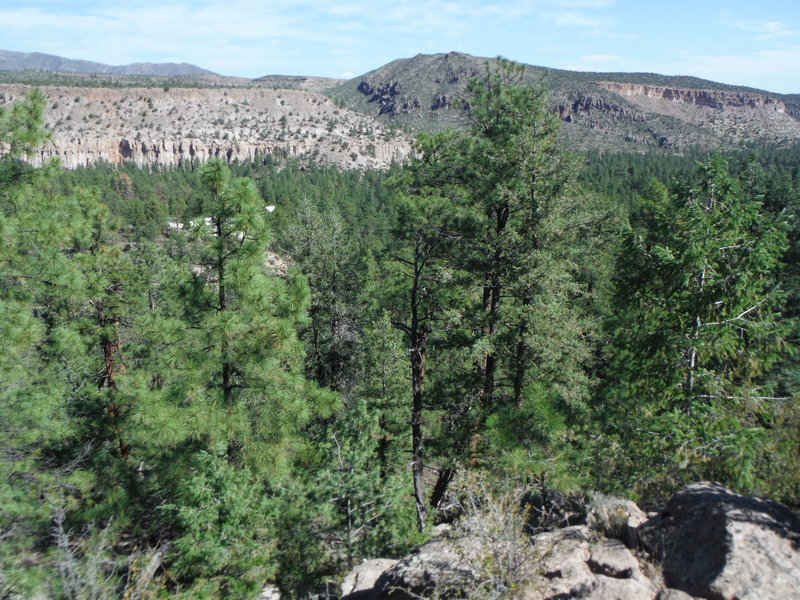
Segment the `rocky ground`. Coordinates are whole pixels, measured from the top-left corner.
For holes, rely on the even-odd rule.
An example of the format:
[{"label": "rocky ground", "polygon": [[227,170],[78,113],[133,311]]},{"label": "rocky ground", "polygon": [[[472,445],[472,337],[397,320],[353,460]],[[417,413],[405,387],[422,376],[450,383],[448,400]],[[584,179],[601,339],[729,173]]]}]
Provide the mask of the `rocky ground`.
[{"label": "rocky ground", "polygon": [[417,600],[421,598],[446,598],[546,600],[588,599],[597,600],[783,600],[800,597],[800,520],[790,509],[776,502],[739,495],[715,483],[697,483],[684,488],[660,513],[645,514],[632,502],[610,498],[597,498],[587,509],[584,522],[527,536],[519,534],[520,527],[497,526],[496,519],[489,511],[480,517],[485,523],[477,528],[474,515],[472,525],[456,524],[401,560],[376,559],[363,562],[343,578],[342,595],[349,600]]}]

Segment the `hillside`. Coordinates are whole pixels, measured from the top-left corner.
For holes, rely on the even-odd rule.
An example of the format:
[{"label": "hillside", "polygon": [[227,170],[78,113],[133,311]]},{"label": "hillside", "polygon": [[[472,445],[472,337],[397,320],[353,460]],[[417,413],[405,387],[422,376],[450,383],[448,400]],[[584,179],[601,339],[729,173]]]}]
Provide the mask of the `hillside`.
[{"label": "hillside", "polygon": [[[419,139],[421,160],[405,160],[413,146],[394,129],[391,109],[374,119],[309,90],[264,87],[319,85],[322,80],[277,76],[239,87],[180,87],[146,76],[102,76],[146,79],[148,86],[0,85],[0,600],[281,600],[557,599],[684,600],[690,598],[784,600],[800,588],[800,213],[800,146],[763,146],[723,155],[699,152],[571,152],[559,142],[559,123],[540,90],[486,78],[471,85],[469,129]],[[581,84],[634,115],[678,121],[707,111],[786,115],[786,100],[754,91],[665,86],[661,80],[623,81],[598,76]],[[576,126],[587,112],[600,122],[607,107],[598,101],[562,116],[567,132],[588,131],[613,142],[616,130]],[[457,121],[463,98],[454,96],[436,111]],[[58,157],[66,168],[27,165]],[[467,69],[436,85],[462,84]],[[425,59],[435,78],[438,58]],[[401,98],[400,82],[385,94]]]},{"label": "hillside", "polygon": [[[346,168],[382,168],[405,158],[410,150],[409,140],[395,135],[385,126],[366,116],[335,106],[329,98],[312,92],[258,88],[209,89],[205,88],[112,88],[47,86],[39,88],[47,97],[46,125],[53,133],[53,140],[39,151],[35,163],[56,156],[67,169],[102,161],[112,163],[128,160],[141,165],[155,164],[173,166],[182,161],[202,162],[214,156],[223,156],[230,160],[251,160],[257,156],[304,157],[318,164],[333,164]],[[0,107],[21,100],[33,88],[20,84],[0,85]]]},{"label": "hillside", "polygon": [[[577,72],[527,66],[524,81],[544,84],[550,92],[552,110],[558,113],[565,125],[562,132],[571,147],[637,150],[643,147],[661,147],[674,150],[695,146],[710,147],[739,145],[743,142],[758,141],[780,144],[800,140],[800,104],[796,95],[780,95],[753,89],[726,85],[691,77],[674,77],[643,73],[599,73]],[[438,131],[465,123],[464,98],[467,81],[485,72],[486,64],[492,65],[497,61],[455,52],[446,54],[422,55],[394,61],[380,68],[342,83],[328,90],[329,95],[343,105],[386,122],[395,122],[414,131]]]},{"label": "hillside", "polygon": [[279,89],[293,89],[320,92],[324,92],[328,89],[341,83],[345,80],[322,77],[290,76],[284,75],[268,75],[252,80],[252,84],[264,87]]}]

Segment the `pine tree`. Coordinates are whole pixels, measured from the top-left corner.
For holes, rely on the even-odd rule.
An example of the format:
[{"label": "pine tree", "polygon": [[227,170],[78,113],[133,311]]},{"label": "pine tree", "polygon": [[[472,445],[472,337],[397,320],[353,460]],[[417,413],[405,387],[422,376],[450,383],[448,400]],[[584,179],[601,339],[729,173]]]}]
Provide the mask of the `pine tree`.
[{"label": "pine tree", "polygon": [[471,83],[469,144],[465,152],[463,184],[477,225],[469,235],[469,249],[463,258],[481,286],[480,320],[476,324],[476,347],[482,347],[476,366],[479,377],[477,395],[481,404],[490,410],[511,403],[521,406],[529,384],[546,381],[559,387],[558,393],[577,402],[586,393],[586,385],[580,381],[582,365],[589,358],[583,342],[585,326],[574,301],[586,293],[577,282],[578,263],[574,247],[591,224],[605,217],[602,213],[593,214],[578,202],[569,184],[577,171],[575,161],[559,145],[557,117],[549,112],[544,88],[521,85],[523,68],[501,60],[499,69]]},{"label": "pine tree", "polygon": [[317,411],[324,412],[331,401],[302,377],[303,348],[297,337],[297,327],[307,319],[309,292],[305,279],[293,270],[281,277],[267,262],[269,232],[264,205],[252,181],[246,178],[231,178],[229,169],[219,160],[211,160],[203,169],[203,180],[210,193],[207,222],[200,220],[194,228],[198,246],[197,261],[185,289],[186,337],[176,349],[176,366],[183,369],[170,385],[172,398],[183,405],[193,436],[227,443],[229,460],[236,465],[244,461],[260,464],[260,469],[277,473],[286,467],[287,454],[280,450]]},{"label": "pine tree", "polygon": [[355,358],[361,322],[360,315],[359,295],[362,289],[362,278],[359,247],[355,232],[349,229],[337,209],[319,210],[307,198],[298,203],[294,222],[287,227],[281,241],[281,249],[286,251],[308,279],[311,295],[309,310],[310,323],[303,329],[309,350],[306,371],[309,377],[321,385],[343,392],[349,392],[355,384],[356,374]]},{"label": "pine tree", "polygon": [[[435,383],[428,395],[438,404],[441,426],[438,449],[448,467],[443,468],[434,495],[434,502],[444,493],[455,462],[469,457],[473,465],[491,450],[502,455],[519,451],[527,470],[553,471],[548,462],[566,448],[566,422],[583,411],[589,388],[587,369],[593,359],[590,342],[596,323],[588,309],[591,304],[583,276],[585,260],[581,257],[596,237],[593,231],[610,215],[586,201],[578,202],[571,184],[576,162],[559,147],[557,118],[549,113],[544,89],[522,85],[523,68],[501,60],[498,69],[472,81],[468,87],[470,127],[466,132],[421,136],[417,141],[418,157],[397,181],[405,196],[401,213],[403,254],[396,257],[407,276],[407,301],[400,327],[408,335],[411,361],[412,414],[421,414],[426,405],[421,384],[428,378],[427,351],[433,339],[441,349]],[[418,507],[424,499],[418,491]],[[526,427],[531,434],[519,435]]]},{"label": "pine tree", "polygon": [[390,274],[392,302],[394,308],[393,325],[404,333],[409,360],[411,402],[410,407],[412,470],[418,525],[421,532],[426,526],[428,505],[424,484],[426,384],[429,343],[431,335],[441,322],[444,312],[452,305],[458,289],[453,283],[454,272],[448,259],[449,249],[458,238],[452,229],[460,212],[446,191],[432,183],[450,167],[450,161],[439,153],[448,153],[447,143],[451,138],[446,135],[431,138],[420,136],[417,146],[422,158],[413,161],[405,173],[392,183],[400,192],[398,200],[398,220],[395,232],[396,246],[391,249]]},{"label": "pine tree", "polygon": [[35,169],[21,160],[48,136],[43,129],[44,95],[33,91],[27,99],[8,108],[0,107],[0,334],[4,342],[0,346],[0,503],[3,507],[0,534],[4,541],[0,550],[0,569],[4,574],[4,585],[15,586],[25,579],[18,571],[19,554],[33,548],[33,540],[48,536],[49,508],[40,500],[56,479],[40,463],[49,445],[62,443],[73,433],[63,409],[64,383],[57,369],[39,351],[47,342],[47,325],[39,308],[39,299],[44,289],[58,284],[59,269],[67,260],[59,246],[69,240],[68,220],[57,198],[49,197],[36,187],[47,178],[47,170]]},{"label": "pine tree", "polygon": [[[635,456],[647,455],[654,476],[668,486],[685,477],[712,477],[745,487],[753,486],[753,466],[763,440],[764,418],[773,399],[770,389],[762,387],[764,376],[783,350],[786,325],[779,312],[782,294],[773,275],[786,244],[785,224],[762,213],[760,201],[743,193],[720,156],[702,167],[702,184],[696,188],[681,188],[673,197],[657,191],[650,204],[653,213],[643,232],[629,231],[620,254],[616,297],[621,320],[617,368],[625,374],[623,386],[618,392],[625,417],[615,416]],[[685,469],[679,477],[675,468]]]}]

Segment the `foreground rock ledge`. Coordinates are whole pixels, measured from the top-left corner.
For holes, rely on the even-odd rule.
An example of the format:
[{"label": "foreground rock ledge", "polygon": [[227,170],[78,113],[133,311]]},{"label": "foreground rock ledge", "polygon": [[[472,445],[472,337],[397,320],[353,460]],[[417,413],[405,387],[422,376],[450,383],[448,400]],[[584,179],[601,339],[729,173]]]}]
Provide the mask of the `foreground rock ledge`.
[{"label": "foreground rock ledge", "polygon": [[[649,519],[629,501],[606,498],[588,508],[588,524],[549,531],[529,539],[488,540],[476,535],[459,535],[456,530],[429,542],[399,561],[372,564],[388,567],[379,574],[372,568],[368,582],[361,576],[359,590],[349,598],[380,600],[407,600],[423,598],[516,598],[524,600],[566,600],[572,598],[599,600],[685,600],[699,597],[710,600],[782,600],[800,597],[800,518],[781,503],[736,494],[722,485],[704,482],[690,485],[674,496],[663,511]],[[497,564],[501,563],[507,572],[498,574]],[[624,526],[608,527],[611,519]]]},{"label": "foreground rock ledge", "polygon": [[787,507],[777,502],[737,494],[718,484],[700,483],[689,486],[672,498],[663,512],[639,527],[639,535],[642,545],[662,564],[665,582],[672,587],[683,590],[697,597],[725,600],[758,600],[800,598],[800,519]]}]

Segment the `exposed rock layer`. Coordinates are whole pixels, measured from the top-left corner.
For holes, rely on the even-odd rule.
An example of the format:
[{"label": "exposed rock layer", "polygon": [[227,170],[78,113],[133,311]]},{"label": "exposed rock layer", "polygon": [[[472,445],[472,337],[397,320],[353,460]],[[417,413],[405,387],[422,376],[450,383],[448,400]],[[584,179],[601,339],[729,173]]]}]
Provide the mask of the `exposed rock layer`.
[{"label": "exposed rock layer", "polygon": [[624,96],[642,96],[719,109],[734,107],[765,108],[777,112],[783,113],[787,112],[786,103],[765,94],[738,92],[732,92],[717,90],[681,89],[630,83],[606,82],[601,81],[597,84],[606,89]]},{"label": "exposed rock layer", "polygon": [[[251,160],[259,156],[306,157],[318,163],[339,165],[345,168],[383,168],[395,161],[403,161],[410,153],[410,141],[388,131],[385,127],[366,116],[336,107],[327,97],[309,91],[256,88],[201,89],[183,88],[85,88],[49,86],[40,88],[48,98],[46,125],[53,133],[52,141],[39,150],[33,162],[40,163],[50,158],[59,158],[64,167],[73,168],[103,161],[115,164],[129,160],[139,165],[173,166],[183,161],[202,162],[212,157],[223,157],[229,160]],[[22,100],[31,88],[24,85],[8,84],[0,86],[0,105]]]}]

